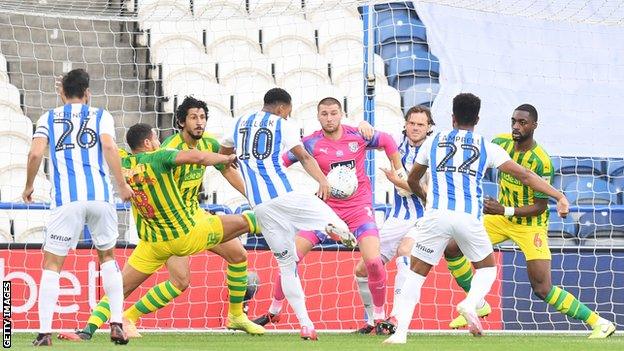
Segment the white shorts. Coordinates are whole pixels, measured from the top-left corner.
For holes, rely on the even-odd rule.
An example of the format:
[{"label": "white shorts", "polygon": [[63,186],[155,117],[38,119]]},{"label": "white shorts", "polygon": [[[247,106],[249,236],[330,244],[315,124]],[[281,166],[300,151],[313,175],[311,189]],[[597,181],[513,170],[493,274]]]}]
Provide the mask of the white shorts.
[{"label": "white shorts", "polygon": [[47,225],[43,249],[56,255],[63,256],[67,256],[69,249],[71,248],[75,249],[85,224],[87,224],[91,233],[94,246],[99,250],[108,250],[115,246],[118,236],[118,220],[115,205],[111,203],[100,201],[78,201],[63,205],[52,210]]},{"label": "white shorts", "polygon": [[418,220],[411,219],[407,220],[393,217],[389,217],[383,224],[379,231],[380,241],[380,252],[385,262],[390,261],[396,254],[400,242],[406,235],[416,224]]},{"label": "white shorts", "polygon": [[254,209],[258,221],[264,237],[280,265],[298,261],[295,244],[295,234],[301,230],[319,230],[324,231],[328,223],[345,229],[349,228],[326,203],[314,195],[290,192],[258,205]]},{"label": "white shorts", "polygon": [[436,265],[443,255],[448,242],[452,238],[456,241],[463,254],[472,262],[479,262],[493,252],[492,245],[483,225],[483,222],[472,215],[462,212],[442,210],[429,210],[425,214],[418,222],[415,228],[410,231],[409,235],[416,240],[412,251],[412,255],[429,264]]}]

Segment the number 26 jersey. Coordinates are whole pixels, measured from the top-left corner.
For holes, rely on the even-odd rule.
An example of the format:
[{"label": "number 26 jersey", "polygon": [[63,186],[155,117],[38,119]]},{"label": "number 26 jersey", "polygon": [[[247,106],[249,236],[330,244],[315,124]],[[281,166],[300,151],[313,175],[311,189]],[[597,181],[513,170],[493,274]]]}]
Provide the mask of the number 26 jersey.
[{"label": "number 26 jersey", "polygon": [[480,135],[476,134],[471,131],[454,129],[449,131],[443,131],[429,137],[423,144],[419,150],[416,159],[417,164],[428,166],[431,177],[431,182],[428,188],[427,203],[427,209],[442,209],[469,213],[478,218],[482,218],[483,204],[483,193],[482,182],[486,168],[496,168],[510,160],[509,155],[501,147],[486,140]]}]

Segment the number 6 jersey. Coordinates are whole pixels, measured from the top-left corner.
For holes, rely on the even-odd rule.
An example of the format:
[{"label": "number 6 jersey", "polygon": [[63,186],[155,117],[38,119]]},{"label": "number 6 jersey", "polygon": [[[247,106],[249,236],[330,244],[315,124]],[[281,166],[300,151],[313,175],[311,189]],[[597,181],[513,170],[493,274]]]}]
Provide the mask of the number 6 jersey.
[{"label": "number 6 jersey", "polygon": [[261,111],[256,113],[245,115],[235,120],[233,129],[225,134],[221,144],[225,147],[234,147],[240,164],[240,168],[245,184],[246,195],[251,205],[255,206],[289,192],[293,190],[280,156],[284,152],[290,150],[294,147],[301,144],[299,133],[288,120],[265,111]]},{"label": "number 6 jersey", "polygon": [[497,168],[505,162],[510,160],[509,155],[501,147],[486,140],[481,136],[470,131],[457,129],[449,131],[443,131],[427,138],[419,150],[415,162],[429,167],[431,182],[428,188],[427,203],[427,209],[443,209],[469,213],[474,215],[478,218],[482,217],[483,203],[482,179],[487,168]]},{"label": "number 6 jersey", "polygon": [[113,202],[113,191],[108,166],[105,161],[100,140],[100,135],[107,134],[115,138],[114,120],[110,113],[100,108],[95,108],[82,104],[67,104],[51,110],[44,114],[39,118],[33,138],[48,138],[51,162],[50,177],[53,185],[51,207],[56,207],[75,201],[98,201]]}]

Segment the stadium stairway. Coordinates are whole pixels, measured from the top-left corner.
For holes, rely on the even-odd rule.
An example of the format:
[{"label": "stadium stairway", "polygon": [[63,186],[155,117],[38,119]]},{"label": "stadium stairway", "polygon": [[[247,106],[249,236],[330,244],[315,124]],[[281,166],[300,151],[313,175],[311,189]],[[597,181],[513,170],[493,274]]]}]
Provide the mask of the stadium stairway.
[{"label": "stadium stairway", "polygon": [[[73,68],[85,68],[91,76],[92,106],[103,107],[110,111],[116,119],[117,133],[117,140],[123,141],[125,128],[140,121],[156,125],[157,107],[155,95],[155,82],[148,77],[147,72],[146,48],[133,46],[133,22],[45,17],[16,14],[0,14],[0,51],[7,59],[10,82],[17,87],[23,96],[22,103],[24,112],[34,123],[42,113],[60,104],[54,88],[54,78]],[[105,4],[106,0],[90,1]]]}]

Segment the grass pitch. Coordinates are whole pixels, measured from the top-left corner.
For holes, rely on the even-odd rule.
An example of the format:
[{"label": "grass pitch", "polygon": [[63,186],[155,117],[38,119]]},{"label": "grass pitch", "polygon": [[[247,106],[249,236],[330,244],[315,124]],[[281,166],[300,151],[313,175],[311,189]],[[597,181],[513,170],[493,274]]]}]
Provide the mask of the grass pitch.
[{"label": "grass pitch", "polygon": [[[603,351],[614,350],[624,350],[624,337],[615,335],[605,340],[588,340],[587,335],[539,334],[516,334],[512,335],[490,334],[478,339],[466,334],[410,334],[407,345],[382,345],[383,336],[376,336],[330,333],[319,333],[319,340],[315,342],[301,340],[297,334],[270,333],[263,336],[251,336],[238,332],[229,333],[144,333],[142,339],[132,339],[129,344],[124,346],[114,345],[110,342],[107,333],[97,333],[91,341],[80,343],[61,341],[54,338],[52,349],[63,350],[91,350],[104,351],[109,350],[146,351],[150,350],[183,351],[214,350],[243,351],[262,350],[260,351],[313,350],[361,351],[366,350],[437,350],[444,351],[451,350],[474,351],[490,350],[513,351],[517,350],[550,351],[595,350]],[[34,332],[13,334],[11,350],[33,350],[31,343],[35,336]]]}]

